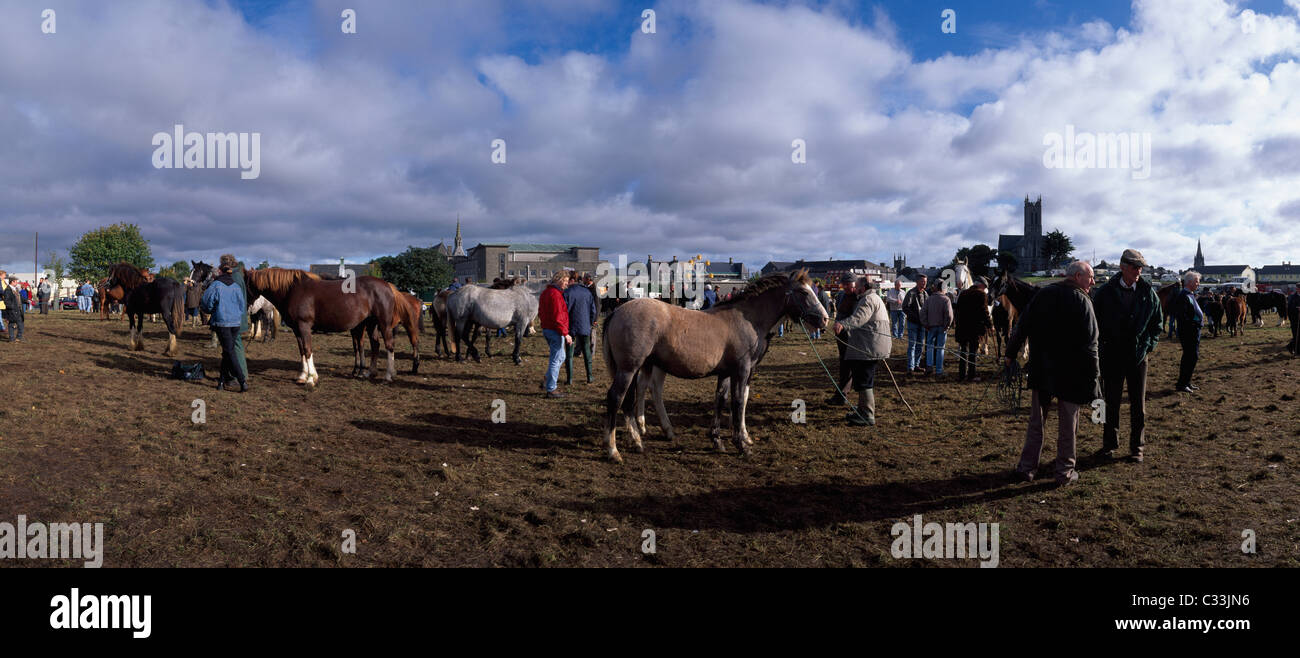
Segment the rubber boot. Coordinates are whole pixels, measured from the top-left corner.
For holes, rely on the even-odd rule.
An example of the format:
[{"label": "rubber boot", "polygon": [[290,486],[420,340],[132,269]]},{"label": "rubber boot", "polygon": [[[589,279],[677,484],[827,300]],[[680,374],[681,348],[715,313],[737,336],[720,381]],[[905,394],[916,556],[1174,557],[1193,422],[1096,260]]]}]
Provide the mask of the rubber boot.
[{"label": "rubber boot", "polygon": [[846,421],[851,425],[856,426],[871,426],[875,425],[874,389],[867,389],[859,392],[859,396],[856,413],[851,411],[845,417]]}]

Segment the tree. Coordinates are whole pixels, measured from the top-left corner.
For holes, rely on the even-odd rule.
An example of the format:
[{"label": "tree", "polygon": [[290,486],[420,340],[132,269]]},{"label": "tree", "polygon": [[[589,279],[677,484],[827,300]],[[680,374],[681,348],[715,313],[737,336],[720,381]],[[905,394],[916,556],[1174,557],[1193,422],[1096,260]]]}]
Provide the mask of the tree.
[{"label": "tree", "polygon": [[51,285],[56,289],[61,285],[62,281],[67,275],[68,264],[66,260],[59,255],[55,250],[51,250],[46,253],[42,269],[47,270],[51,273]]},{"label": "tree", "polygon": [[1057,229],[1044,236],[1044,254],[1051,266],[1058,266],[1067,263],[1074,249],[1074,245],[1069,237]]},{"label": "tree", "polygon": [[450,284],[453,274],[451,265],[443,254],[435,247],[410,247],[399,255],[380,257],[370,264],[386,280],[402,290],[412,290],[419,292],[429,288],[441,289]]},{"label": "tree", "polygon": [[79,239],[69,250],[70,261],[69,266],[70,273],[78,280],[97,280],[107,275],[109,267],[123,261],[140,268],[152,268],[155,264],[147,241],[141,235],[137,225],[125,223],[120,223],[109,226],[97,228],[82,235]]},{"label": "tree", "polygon": [[259,270],[267,269],[271,267],[267,260],[264,260],[255,268]]},{"label": "tree", "polygon": [[160,269],[156,275],[167,277],[181,282],[191,274],[191,264],[187,261],[182,260],[175,262],[171,265]]},{"label": "tree", "polygon": [[997,250],[985,244],[978,244],[971,248],[968,254],[968,266],[973,276],[987,276],[989,273],[989,263],[998,259],[998,254]]}]

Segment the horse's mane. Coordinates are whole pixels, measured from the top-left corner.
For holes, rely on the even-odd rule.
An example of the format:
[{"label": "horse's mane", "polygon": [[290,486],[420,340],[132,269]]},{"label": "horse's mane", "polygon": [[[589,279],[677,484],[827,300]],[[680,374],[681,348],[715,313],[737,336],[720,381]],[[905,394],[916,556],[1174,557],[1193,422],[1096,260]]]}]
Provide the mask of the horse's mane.
[{"label": "horse's mane", "polygon": [[750,283],[742,290],[730,299],[716,303],[713,308],[730,306],[742,301],[755,297],[775,288],[782,288],[788,285],[791,281],[811,286],[812,281],[805,268],[792,273],[778,272],[764,276]]},{"label": "horse's mane", "polygon": [[274,296],[284,297],[293,286],[305,279],[316,280],[322,280],[320,276],[304,270],[272,267],[258,270],[245,270],[244,275],[247,283],[253,286],[263,293],[270,293]]},{"label": "horse's mane", "polygon": [[151,278],[148,273],[124,261],[113,265],[109,269],[107,279],[117,285],[121,285],[125,289],[137,287],[149,281]]},{"label": "horse's mane", "polygon": [[519,277],[508,278],[510,279],[495,278],[489,289],[508,289],[523,283],[525,280]]}]

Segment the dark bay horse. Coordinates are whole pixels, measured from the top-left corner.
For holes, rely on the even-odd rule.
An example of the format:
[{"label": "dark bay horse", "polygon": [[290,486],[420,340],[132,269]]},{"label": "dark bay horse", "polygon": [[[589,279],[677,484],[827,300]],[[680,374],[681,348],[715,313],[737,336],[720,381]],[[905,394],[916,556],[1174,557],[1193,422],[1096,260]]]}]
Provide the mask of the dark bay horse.
[{"label": "dark bay horse", "polygon": [[435,329],[435,355],[451,357],[453,353],[452,347],[447,340],[449,319],[448,318],[447,300],[453,292],[449,290],[442,290],[437,293],[429,308],[429,312]]},{"label": "dark bay horse", "polygon": [[603,331],[605,360],[613,381],[607,393],[605,433],[609,459],[622,462],[615,440],[617,415],[622,408],[629,433],[638,452],[644,451],[639,430],[633,419],[638,401],[643,401],[647,386],[654,386],[657,411],[667,436],[673,433],[662,403],[661,387],[664,373],[687,379],[717,376],[713,438],[716,449],[725,451],[719,426],[722,404],[730,387],[732,429],[737,448],[748,455],[752,443],[744,423],[751,376],[767,350],[769,337],[777,324],[787,317],[803,321],[816,328],[824,328],[830,319],[813,290],[806,269],[795,273],[777,273],[758,279],[733,298],[705,311],[690,310],[649,298],[631,299],[606,318]]},{"label": "dark bay horse", "polygon": [[[109,286],[108,283],[110,279],[106,277],[99,282],[95,287],[99,299],[100,315],[101,320],[106,320],[110,318],[111,314],[111,304],[124,304],[125,296],[125,292],[120,285]],[[126,317],[123,312],[122,317]]]},{"label": "dark bay horse", "polygon": [[119,303],[125,305],[126,298],[132,289],[152,281],[154,277],[147,269],[138,268],[126,262],[120,262],[110,266],[107,277],[103,279],[98,287],[101,304],[101,320],[109,318],[109,303]]},{"label": "dark bay horse", "polygon": [[[378,342],[375,330],[382,336],[387,355],[387,367],[384,381],[391,382],[394,372],[394,362],[392,330],[395,300],[390,285],[381,279],[366,276],[344,279],[325,280],[305,270],[274,268],[244,271],[249,297],[265,296],[276,306],[293,330],[298,341],[302,369],[296,381],[314,387],[319,378],[315,368],[311,337],[312,331],[327,332],[350,331],[355,354],[353,376],[372,377],[377,368]],[[361,341],[366,334],[371,338],[371,366],[365,369]]]},{"label": "dark bay horse", "polygon": [[130,325],[130,345],[133,350],[144,350],[142,337],[144,314],[161,313],[169,333],[168,347],[164,350],[163,355],[173,356],[178,354],[177,341],[183,330],[185,295],[184,284],[166,277],[157,277],[133,288],[126,294],[125,309]]},{"label": "dark bay horse", "polygon": [[[191,261],[191,270],[184,282],[186,289],[186,301],[185,308],[187,315],[192,311],[199,308],[202,296],[209,283],[216,278],[216,272],[213,266],[202,261]],[[193,323],[197,326],[202,322],[201,314],[195,314]]]},{"label": "dark bay horse", "polygon": [[[1000,352],[1000,346],[1009,340],[1009,333],[1040,288],[1022,280],[1003,270],[993,281],[990,288],[990,296],[998,302],[1005,315],[1005,323],[999,313],[995,313],[994,317]],[[1027,341],[1024,349],[1027,353],[1028,346]]]}]

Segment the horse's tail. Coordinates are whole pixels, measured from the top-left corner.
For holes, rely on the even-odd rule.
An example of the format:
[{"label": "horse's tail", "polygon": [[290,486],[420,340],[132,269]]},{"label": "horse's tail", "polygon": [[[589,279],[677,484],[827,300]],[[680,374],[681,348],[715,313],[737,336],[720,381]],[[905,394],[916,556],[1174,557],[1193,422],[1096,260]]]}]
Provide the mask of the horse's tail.
[{"label": "horse's tail", "polygon": [[277,338],[278,328],[282,320],[279,310],[274,305],[270,305],[271,316],[272,320],[271,324],[270,335],[271,340],[273,341]]},{"label": "horse's tail", "polygon": [[172,326],[172,333],[179,339],[183,333],[185,310],[185,295],[183,286],[178,285],[173,288],[173,293],[171,302]]}]

